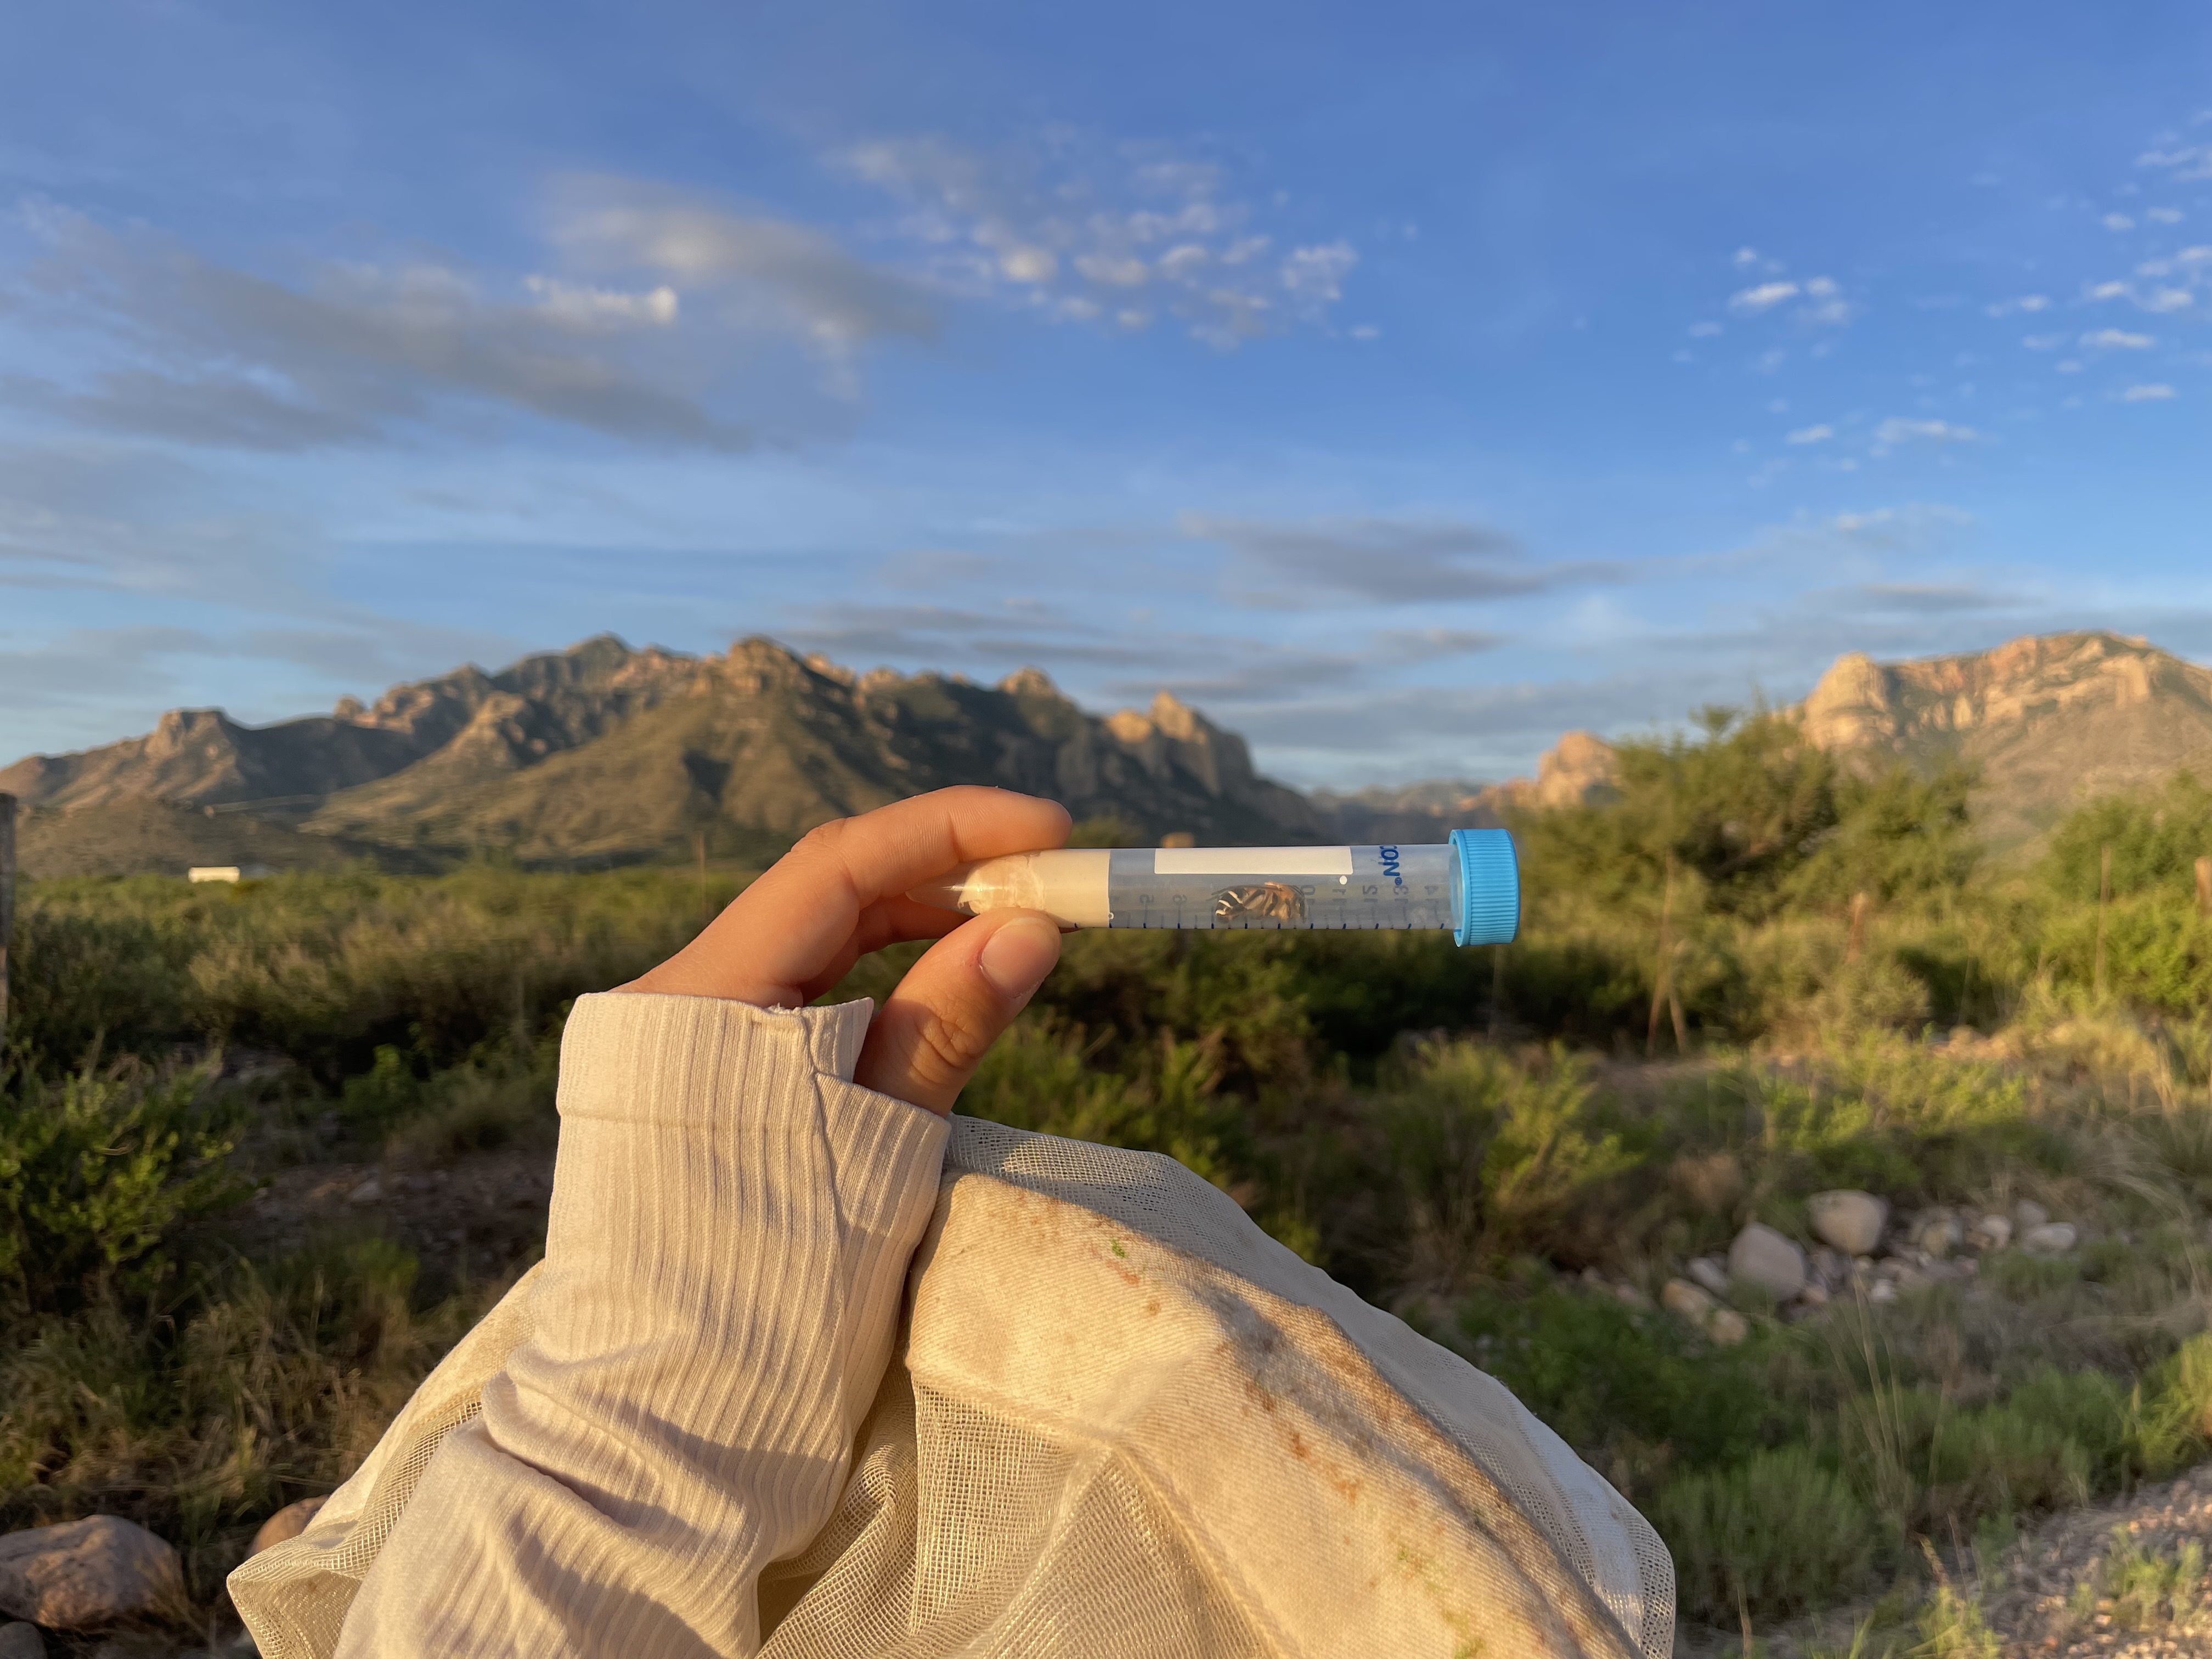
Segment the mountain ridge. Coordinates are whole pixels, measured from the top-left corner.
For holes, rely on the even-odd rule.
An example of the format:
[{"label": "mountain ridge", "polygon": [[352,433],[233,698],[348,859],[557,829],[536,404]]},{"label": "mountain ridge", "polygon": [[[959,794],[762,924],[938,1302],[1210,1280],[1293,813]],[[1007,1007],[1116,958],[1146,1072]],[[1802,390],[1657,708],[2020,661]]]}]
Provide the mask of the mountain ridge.
[{"label": "mountain ridge", "polygon": [[372,705],[345,700],[331,714],[249,727],[216,710],[172,710],[149,735],[70,755],[29,757],[0,771],[0,789],[16,793],[48,821],[55,810],[118,813],[150,799],[182,808],[246,810],[304,832],[419,859],[495,846],[535,862],[628,862],[688,849],[702,836],[719,855],[767,856],[814,823],[951,782],[993,783],[1059,798],[1079,817],[1115,818],[1124,834],[1155,837],[1178,831],[1215,841],[1323,839],[1323,822],[1304,796],[1256,773],[1243,740],[1163,691],[1147,711],[1087,714],[1033,668],[986,688],[946,675],[854,672],[758,637],[738,641],[726,655],[694,657],[602,636],[489,673],[475,666],[392,688]]},{"label": "mountain ridge", "polygon": [[[1182,832],[1207,842],[1436,840],[1452,826],[1504,823],[1512,813],[1605,799],[1618,778],[1613,745],[1589,732],[1569,732],[1542,758],[1534,780],[1447,780],[1309,798],[1256,772],[1245,742],[1163,690],[1148,709],[1089,714],[1032,667],[983,687],[957,675],[853,670],[756,636],[719,655],[692,656],[602,635],[489,672],[471,665],[296,720],[250,727],[215,709],[173,709],[146,735],[70,755],[28,757],[0,771],[0,786],[27,804],[26,868],[79,874],[186,862],[270,862],[304,868],[363,854],[410,870],[489,848],[545,864],[627,862],[689,852],[702,836],[718,857],[767,858],[813,823],[951,782],[987,782],[1051,796],[1137,840]],[[1860,652],[1839,657],[1802,702],[1784,710],[1816,744],[1859,765],[1966,763],[1978,770],[1977,812],[1992,845],[2023,844],[2086,797],[2160,781],[2185,766],[2212,775],[2212,672],[2132,636],[2089,630],[2019,639],[1990,650],[1881,663]]]}]

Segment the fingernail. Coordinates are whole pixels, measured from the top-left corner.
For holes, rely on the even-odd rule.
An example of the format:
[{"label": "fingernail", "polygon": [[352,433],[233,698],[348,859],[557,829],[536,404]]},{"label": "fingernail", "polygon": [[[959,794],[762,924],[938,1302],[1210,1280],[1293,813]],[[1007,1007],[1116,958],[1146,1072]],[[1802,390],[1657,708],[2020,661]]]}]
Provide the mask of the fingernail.
[{"label": "fingernail", "polygon": [[1026,997],[1033,993],[1058,959],[1060,935],[1053,925],[1041,918],[1024,916],[1012,919],[999,927],[985,943],[978,960],[983,974],[1000,992],[1010,997]]}]

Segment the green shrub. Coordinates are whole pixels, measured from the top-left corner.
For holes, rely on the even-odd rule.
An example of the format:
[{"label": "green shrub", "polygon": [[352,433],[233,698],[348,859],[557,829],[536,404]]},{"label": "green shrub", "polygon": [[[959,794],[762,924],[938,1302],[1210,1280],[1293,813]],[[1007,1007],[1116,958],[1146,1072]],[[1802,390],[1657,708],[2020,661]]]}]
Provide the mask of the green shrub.
[{"label": "green shrub", "polygon": [[1668,1474],[1680,1468],[1703,1468],[1744,1458],[1767,1437],[1802,1431],[1805,1421],[1770,1388],[1768,1354],[1763,1340],[1731,1348],[1715,1348],[1673,1316],[1558,1288],[1544,1288],[1519,1297],[1498,1290],[1480,1291],[1461,1304],[1451,1340],[1633,1500],[1646,1501]]},{"label": "green shrub", "polygon": [[2146,1474],[2154,1479],[2166,1477],[2202,1459],[2212,1446],[2212,1333],[2200,1333],[2185,1340],[2170,1358],[2145,1377],[2139,1391],[2140,1406],[2136,1431],[2138,1455]]},{"label": "green shrub", "polygon": [[33,901],[18,915],[11,960],[9,1040],[26,1063],[65,1067],[79,1065],[97,1049],[116,1054],[146,1052],[189,1034],[187,964],[193,947],[188,935],[125,909],[103,908],[92,913],[57,910]]},{"label": "green shrub", "polygon": [[1914,1651],[1915,1659],[2001,1659],[2003,1646],[1996,1633],[1990,1630],[1978,1597],[1960,1592],[1938,1565],[1936,1589],[1923,1608],[1916,1623],[1923,1641]]},{"label": "green shrub", "polygon": [[2168,1557],[2144,1551],[2125,1527],[2115,1527],[2111,1537],[2111,1547],[2096,1576],[2098,1587],[2110,1601],[2112,1623],[2121,1630],[2140,1630],[2162,1623],[2190,1620],[2203,1607],[2205,1583],[2204,1556],[2202,1544],[2193,1540],[2183,1543]]},{"label": "green shrub", "polygon": [[1728,1468],[1680,1474],[1662,1489],[1650,1516],[1674,1558],[1679,1605],[1686,1613],[1712,1624],[1735,1624],[1742,1613],[1761,1620],[1782,1618],[1852,1596],[1869,1582],[1881,1534],[1869,1511],[1846,1482],[1802,1445],[1759,1452]]},{"label": "green shrub", "polygon": [[24,1311],[66,1311],[113,1288],[143,1296],[170,1275],[175,1265],[167,1248],[177,1229],[237,1195],[238,1186],[228,1164],[243,1127],[236,1097],[214,1089],[211,1067],[158,1071],[137,1061],[119,1061],[98,1069],[88,1066],[52,1084],[37,1073],[20,1074],[0,1092],[0,1291]]},{"label": "green shrub", "polygon": [[1478,1265],[1542,1244],[1579,1196],[1629,1167],[1632,1160],[1617,1134],[1598,1121],[1588,1063],[1559,1049],[1535,1066],[1521,1066],[1493,1048],[1470,1042],[1447,1042],[1423,1048],[1401,1085],[1379,1097],[1371,1109],[1401,1207],[1405,1279],[1449,1289],[1463,1283]]},{"label": "green shrub", "polygon": [[963,1113],[1025,1129],[1139,1150],[1165,1152],[1206,1177],[1225,1186],[1237,1173],[1231,1143],[1238,1139],[1236,1115],[1218,1095],[1218,1067],[1207,1043],[1180,1041],[1164,1033],[1148,1065],[1133,1079],[1092,1064],[1097,1045],[1085,1041],[1085,1034],[1046,1015],[1024,1018],[991,1049],[957,1103]]}]

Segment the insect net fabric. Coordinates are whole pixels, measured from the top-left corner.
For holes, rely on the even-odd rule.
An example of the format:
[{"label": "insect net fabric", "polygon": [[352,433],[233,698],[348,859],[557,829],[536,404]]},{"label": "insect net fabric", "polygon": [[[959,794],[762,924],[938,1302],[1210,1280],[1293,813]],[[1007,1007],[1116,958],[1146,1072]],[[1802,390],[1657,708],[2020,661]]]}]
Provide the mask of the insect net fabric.
[{"label": "insect net fabric", "polygon": [[[840,1507],[801,1555],[769,1568],[758,1588],[765,1659],[1200,1656],[1600,1656],[1661,1659],[1673,1649],[1672,1563],[1643,1518],[1494,1381],[1335,1284],[1259,1231],[1231,1200],[1172,1161],[955,1118],[937,1210],[914,1266],[904,1339],[860,1433]],[[434,1376],[310,1532],[247,1563],[234,1583],[283,1617],[270,1659],[329,1654],[350,1596],[441,1441],[528,1328],[526,1279]]]}]

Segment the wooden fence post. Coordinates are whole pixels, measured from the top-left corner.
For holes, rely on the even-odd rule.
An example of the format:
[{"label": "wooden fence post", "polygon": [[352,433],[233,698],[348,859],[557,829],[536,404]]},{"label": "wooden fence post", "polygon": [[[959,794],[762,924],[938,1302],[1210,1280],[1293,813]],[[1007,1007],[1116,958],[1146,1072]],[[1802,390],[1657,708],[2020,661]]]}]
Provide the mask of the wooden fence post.
[{"label": "wooden fence post", "polygon": [[2200,917],[2212,917],[2212,857],[2198,857],[2195,862],[2195,873],[2197,908]]},{"label": "wooden fence post", "polygon": [[11,794],[0,793],[0,1060],[5,1060],[9,1021],[10,948],[12,944],[16,860],[16,799]]},{"label": "wooden fence post", "polygon": [[1863,951],[1865,927],[1871,903],[1870,895],[1863,890],[1854,894],[1850,905],[1850,929],[1846,956],[1847,962],[1855,963],[1860,959]]}]

